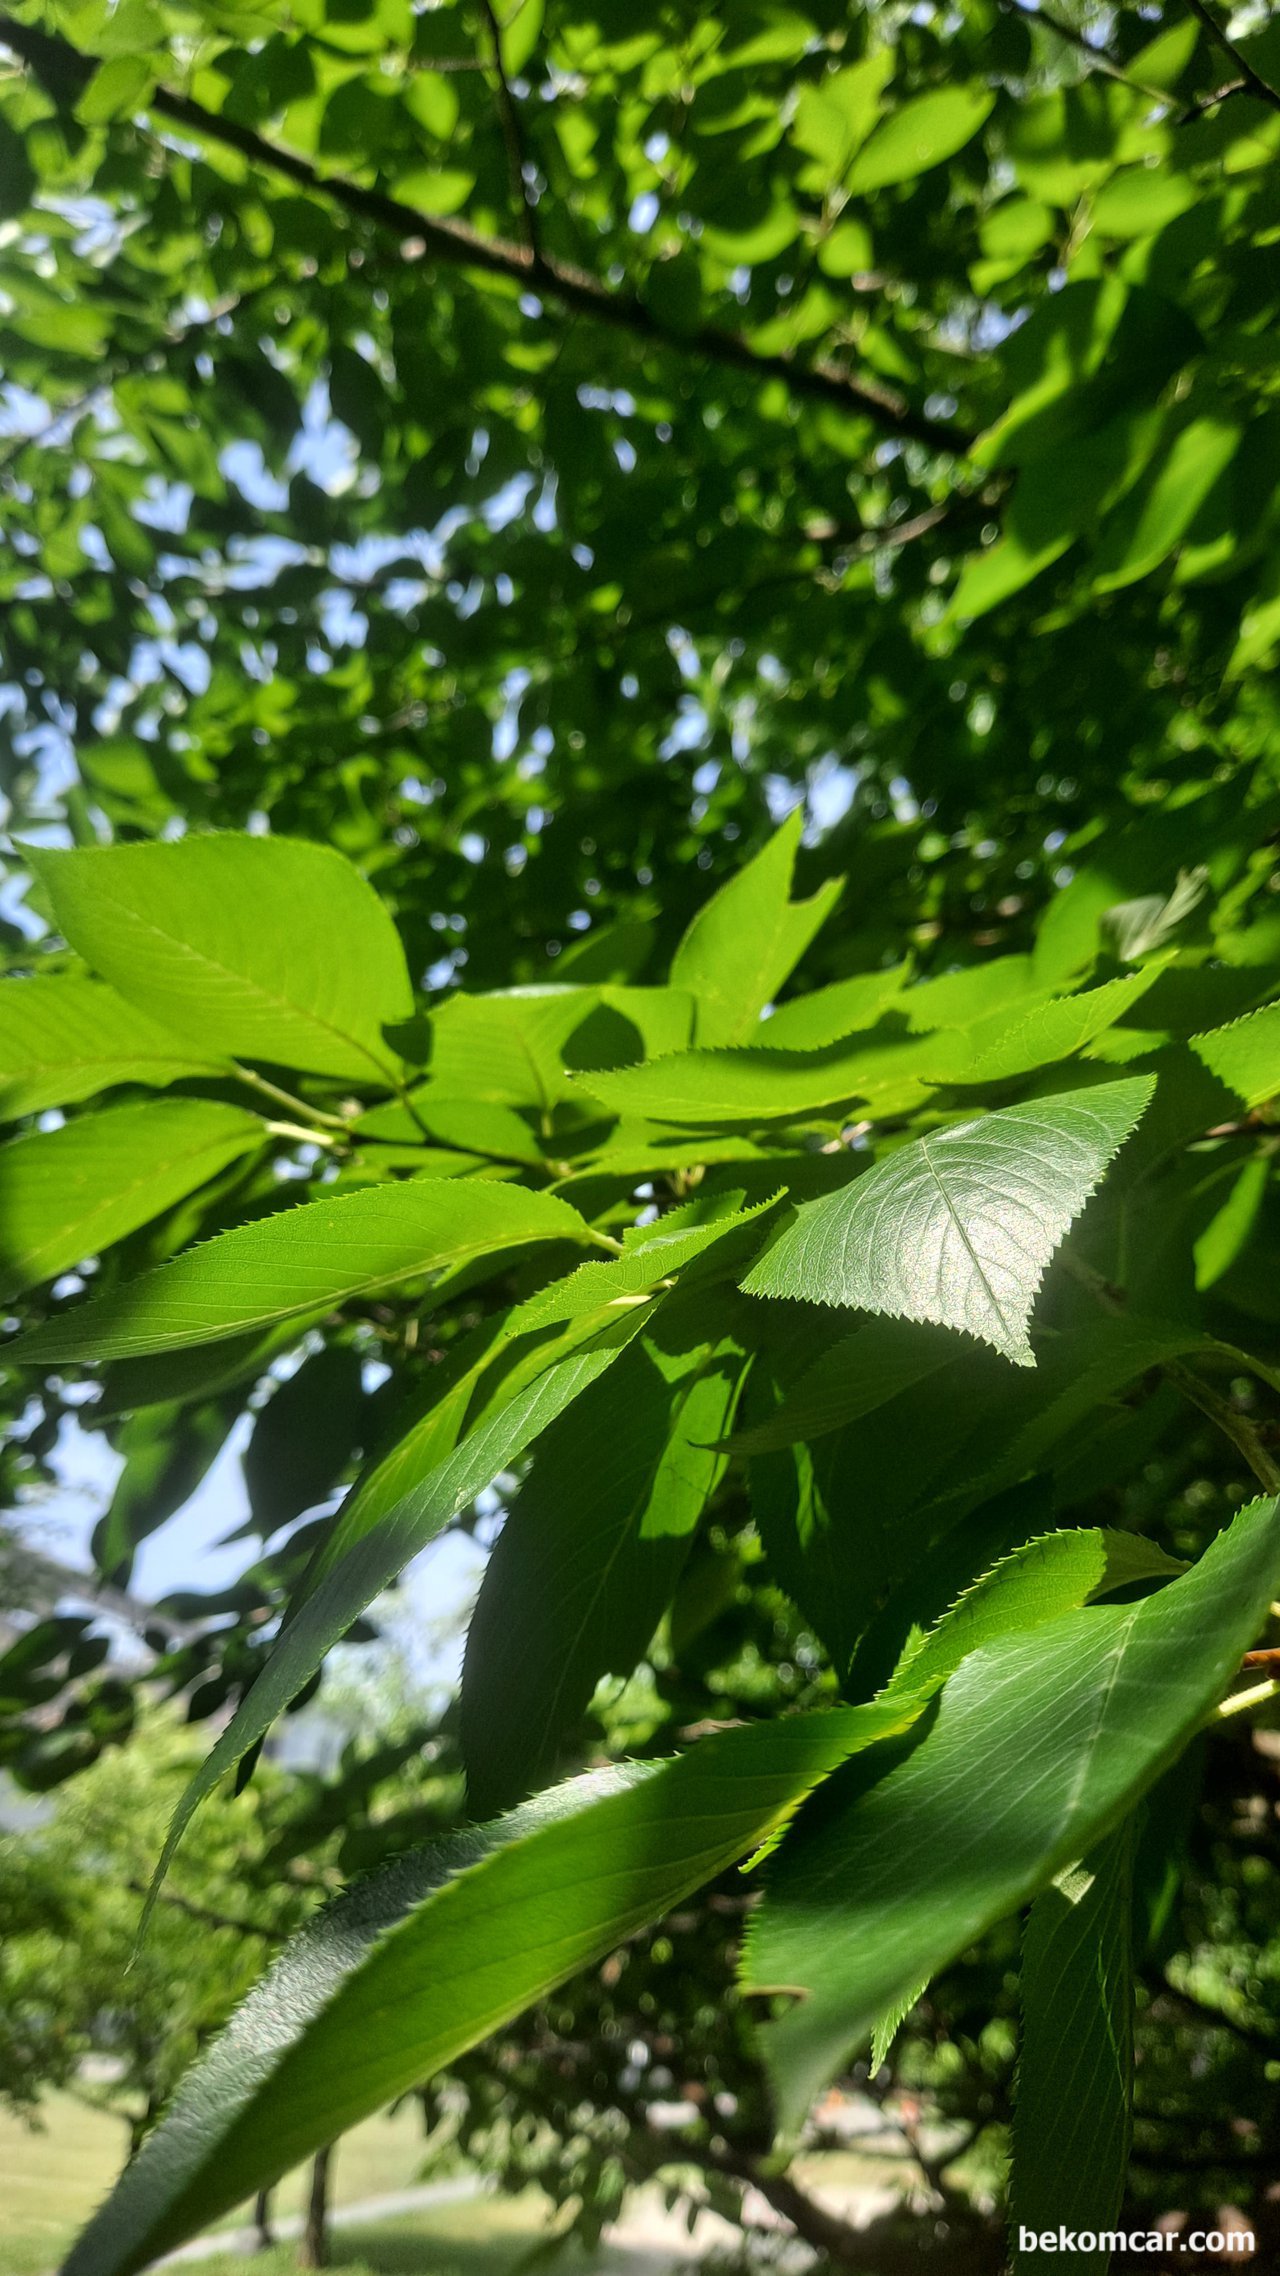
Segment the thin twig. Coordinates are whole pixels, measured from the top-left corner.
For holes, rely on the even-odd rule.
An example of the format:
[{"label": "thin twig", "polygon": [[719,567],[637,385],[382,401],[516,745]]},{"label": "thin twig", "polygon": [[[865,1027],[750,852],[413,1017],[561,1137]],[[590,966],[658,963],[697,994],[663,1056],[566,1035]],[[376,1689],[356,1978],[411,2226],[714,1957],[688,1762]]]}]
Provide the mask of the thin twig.
[{"label": "thin twig", "polygon": [[[275,1945],[282,1940],[277,1931],[218,1911],[188,1898],[168,1886],[158,1892],[160,1902],[212,1929],[232,1932],[243,1937],[250,1937]],[[144,1897],[148,1894],[147,1883],[131,1878],[127,1885],[131,1893]]]},{"label": "thin twig", "polygon": [[1247,81],[1241,77],[1226,83],[1210,93],[1189,104],[1178,116],[1175,122],[1180,127],[1193,123],[1231,97],[1249,90]]},{"label": "thin twig", "polygon": [[1211,12],[1204,0],[1187,0],[1191,11],[1206,30],[1213,42],[1229,57],[1244,81],[1248,92],[1274,110],[1280,112],[1280,92],[1261,77],[1245,54]]},{"label": "thin twig", "polygon": [[1059,20],[1042,9],[1023,5],[1021,0],[999,0],[999,5],[1012,17],[1046,30],[1083,55],[1091,65],[1113,79],[1152,100],[1163,104],[1167,102],[1167,93],[1136,80],[1127,72],[1121,61],[1106,49],[1094,45],[1082,30]]},{"label": "thin twig", "polygon": [[[613,288],[575,265],[544,253],[536,263],[527,246],[483,236],[462,221],[435,216],[346,176],[321,172],[310,161],[182,94],[159,85],[141,108],[194,134],[234,150],[253,164],[278,174],[355,218],[397,235],[404,259],[430,256],[466,271],[498,276],[557,301],[563,307],[675,353],[700,357],[741,370],[757,380],[778,379],[795,395],[833,403],[861,413],[882,431],[963,455],[973,438],[950,420],[932,417],[872,374],[854,371],[830,359],[803,364],[787,353],[758,351],[744,335],[707,324],[688,336],[670,332],[635,294]],[[97,65],[61,39],[0,13],[0,44],[33,68],[62,108],[73,106]]]},{"label": "thin twig", "polygon": [[1235,1446],[1268,1494],[1280,1493],[1280,1473],[1251,1421],[1180,1361],[1167,1359],[1161,1368],[1165,1378],[1217,1426]]},{"label": "thin twig", "polygon": [[491,0],[480,0],[481,11],[485,18],[491,39],[493,68],[496,81],[497,103],[514,199],[521,217],[530,254],[536,269],[542,266],[537,209],[526,173],[526,156],[523,129],[503,60],[502,47],[502,28]]},{"label": "thin twig", "polygon": [[286,1107],[291,1113],[332,1130],[346,1131],[349,1125],[342,1116],[332,1114],[311,1105],[234,1059],[231,1063],[236,1078],[263,1095]]},{"label": "thin twig", "polygon": [[267,1120],[263,1126],[270,1134],[292,1140],[325,1148],[334,1148],[341,1142],[335,1135],[312,1126],[279,1120]]}]

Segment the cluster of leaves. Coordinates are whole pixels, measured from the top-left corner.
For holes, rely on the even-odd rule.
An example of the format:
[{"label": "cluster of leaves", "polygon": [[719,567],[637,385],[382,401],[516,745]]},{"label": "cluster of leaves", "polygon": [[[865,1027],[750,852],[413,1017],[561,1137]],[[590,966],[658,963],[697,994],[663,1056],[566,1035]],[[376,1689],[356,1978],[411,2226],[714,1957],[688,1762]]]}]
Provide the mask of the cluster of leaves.
[{"label": "cluster of leaves", "polygon": [[807,786],[844,828],[876,939],[925,923],[1014,930],[1071,836],[1128,815],[1135,800],[1257,765],[1275,732],[1267,663],[1280,626],[1269,332],[1274,326],[1272,29],[1226,53],[1206,9],[1084,10],[1065,24],[989,0],[958,10],[755,0],[725,21],[680,1],[406,3],[19,5],[4,20],[14,70],[0,82],[0,180],[10,219],[4,313],[6,742],[20,815],[149,835],[185,819],[321,838],[377,871],[419,970],[466,960],[473,985],[536,979],[592,913],[656,923],[671,945],[699,897],[698,865],[726,872],[772,802]]},{"label": "cluster of leaves", "polygon": [[[1134,1808],[1215,1710],[1280,1591],[1280,1504],[1268,1497],[1239,1510],[1189,1569],[1148,1534],[1092,1521],[1104,1483],[1138,1472],[1190,1403],[1214,1416],[1266,1486],[1276,1483],[1265,1431],[1230,1386],[1277,1383],[1266,1272],[1280,1032],[1267,917],[1236,891],[1142,920],[1071,891],[1053,905],[1035,950],[918,980],[905,962],[786,992],[840,889],[792,898],[798,816],[696,914],[660,984],[628,980],[601,932],[590,979],[416,1003],[395,926],[360,876],[332,851],[272,837],[205,837],[31,855],[63,947],[0,998],[10,1112],[73,1111],[0,1152],[3,1268],[24,1324],[7,1359],[57,1398],[90,1366],[114,1410],[154,1418],[152,1445],[184,1446],[193,1408],[239,1405],[284,1353],[313,1353],[260,1407],[248,1458],[257,1527],[303,1565],[278,1635],[235,1634],[252,1680],[174,1816],[160,1878],[201,1799],[254,1748],[406,1562],[515,1465],[527,1465],[486,1572],[468,1641],[459,1730],[472,1826],[382,1866],[289,1947],[194,2074],[67,2266],[132,2270],[397,2093],[408,2089],[753,1851],[771,1852],[741,1966],[748,1991],[781,1997],[763,2040],[784,2132],[874,2028],[881,2047],[924,1983],[1030,1899],[1014,2201],[1102,2222],[1122,2188],[1127,2125]],[[821,1642],[829,1672],[808,1706],[558,1785],[598,1683],[637,1667],[661,1624],[677,1662],[707,1593],[737,1571],[750,1521],[771,1576]],[[302,1375],[350,1371],[366,1349],[397,1353],[402,1409],[372,1440],[367,1409],[329,1443],[323,1480]],[[370,1440],[336,1515],[292,1525]],[[1034,2118],[1063,2101],[1068,2062],[1077,2132]]]}]

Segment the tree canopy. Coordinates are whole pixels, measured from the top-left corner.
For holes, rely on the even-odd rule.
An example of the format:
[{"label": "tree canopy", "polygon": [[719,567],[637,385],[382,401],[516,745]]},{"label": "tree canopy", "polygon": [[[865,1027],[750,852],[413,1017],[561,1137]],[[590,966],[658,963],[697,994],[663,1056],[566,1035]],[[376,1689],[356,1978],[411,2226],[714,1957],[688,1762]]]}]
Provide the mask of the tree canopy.
[{"label": "tree canopy", "polygon": [[[822,2090],[970,1951],[1028,1905],[1011,2199],[1016,2227],[1117,2221],[1131,2129],[1133,1986],[1199,1797],[1273,1687],[1267,1625],[1280,1585],[1274,1100],[1280,1088],[1280,807],[1271,655],[1280,637],[1272,243],[1280,38],[1180,4],[1126,12],[757,4],[724,13],[588,0],[230,6],[90,0],[0,18],[4,289],[5,735],[12,811],[0,1007],[0,1243],[11,1495],[47,1478],[68,1415],[124,1456],[93,1552],[116,1588],[243,1421],[250,1543],[239,1582],[161,1605],[143,1675],[114,1667],[87,1613],[26,1624],[0,1663],[4,1760],[33,1788],[91,1763],[159,1692],[221,1726],[172,1823],[157,1886],[201,1802],[256,1753],[414,1556],[495,1490],[504,1516],[475,1606],[452,1744],[467,1788],[431,1802],[435,1844],[393,1855],[288,1947],[204,2060],[68,2263],[69,2276],[134,2271],[360,2116],[450,2065],[745,1860],[762,1894],[737,1957],[785,2147]],[[1202,1494],[1179,1466],[1207,1423],[1216,1437]],[[619,1677],[653,1689],[630,1722],[599,1688]]]}]

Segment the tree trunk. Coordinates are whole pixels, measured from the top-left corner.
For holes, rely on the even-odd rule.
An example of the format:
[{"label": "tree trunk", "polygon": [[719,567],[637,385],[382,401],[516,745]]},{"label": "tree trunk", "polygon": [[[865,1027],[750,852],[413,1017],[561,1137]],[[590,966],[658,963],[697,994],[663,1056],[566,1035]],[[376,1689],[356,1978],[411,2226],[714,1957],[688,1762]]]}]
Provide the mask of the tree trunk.
[{"label": "tree trunk", "polygon": [[255,2250],[262,2251],[270,2249],[275,2242],[270,2223],[271,2189],[265,2189],[258,2192],[255,2198],[253,2220],[256,2236]]},{"label": "tree trunk", "polygon": [[329,2265],[328,2198],[330,2171],[334,2144],[317,2152],[312,2165],[311,2181],[303,2233],[299,2249],[299,2266],[305,2269],[323,2269]]}]

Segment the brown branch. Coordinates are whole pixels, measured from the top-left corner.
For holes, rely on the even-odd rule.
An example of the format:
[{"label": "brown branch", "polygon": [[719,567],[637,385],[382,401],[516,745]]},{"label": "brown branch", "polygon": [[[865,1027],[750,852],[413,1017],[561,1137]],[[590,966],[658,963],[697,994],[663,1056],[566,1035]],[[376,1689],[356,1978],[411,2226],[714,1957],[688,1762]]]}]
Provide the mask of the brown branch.
[{"label": "brown branch", "polygon": [[1188,0],[1188,5],[1211,39],[1231,60],[1244,82],[1246,90],[1275,111],[1280,111],[1280,92],[1261,77],[1245,54],[1211,12],[1204,0]]},{"label": "brown branch", "polygon": [[[817,2254],[850,2271],[876,2271],[878,2276],[897,2276],[898,2271],[918,2272],[929,2266],[928,2247],[923,2252],[917,2239],[904,2240],[893,2215],[858,2228],[827,2209],[786,2173],[772,2172],[767,2164],[709,2144],[691,2144],[686,2138],[666,2156],[697,2165],[757,2192]],[[979,2218],[969,2219],[965,2202],[944,2190],[948,2216],[948,2242],[941,2252],[951,2276],[970,2269],[995,2270],[991,2228]]]},{"label": "brown branch", "polygon": [[[870,374],[853,372],[830,358],[804,364],[788,354],[759,352],[744,335],[708,324],[687,337],[667,331],[638,297],[610,287],[577,266],[502,239],[484,237],[461,221],[429,215],[401,200],[339,174],[324,173],[296,153],[170,89],[156,87],[143,108],[188,132],[233,150],[255,166],[274,172],[359,220],[397,235],[404,258],[428,256],[461,269],[496,276],[554,299],[564,307],[668,351],[698,356],[742,371],[759,381],[779,379],[794,396],[833,403],[847,411],[860,412],[885,432],[938,449],[963,455],[973,438],[949,420],[934,418]],[[0,13],[0,44],[33,69],[63,108],[75,103],[97,66],[65,42]]]},{"label": "brown branch", "polygon": [[523,129],[502,56],[502,29],[492,0],[479,0],[481,11],[486,21],[491,41],[493,66],[496,82],[497,104],[514,200],[522,217],[528,248],[534,267],[540,270],[542,264],[537,209],[526,175],[526,156]]}]

